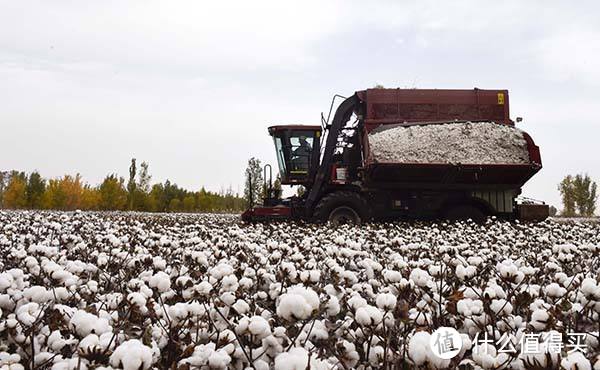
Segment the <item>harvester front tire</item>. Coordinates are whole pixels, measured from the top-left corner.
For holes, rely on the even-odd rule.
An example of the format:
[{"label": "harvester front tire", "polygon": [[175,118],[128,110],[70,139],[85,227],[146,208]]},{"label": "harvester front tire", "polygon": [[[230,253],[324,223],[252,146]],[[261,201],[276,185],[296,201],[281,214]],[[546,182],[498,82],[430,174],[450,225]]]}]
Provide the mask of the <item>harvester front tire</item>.
[{"label": "harvester front tire", "polygon": [[329,222],[335,226],[343,224],[351,224],[358,225],[370,219],[370,208],[366,200],[357,193],[350,191],[338,191],[325,195],[319,202],[315,208],[314,213],[314,220],[319,223],[324,223]]}]

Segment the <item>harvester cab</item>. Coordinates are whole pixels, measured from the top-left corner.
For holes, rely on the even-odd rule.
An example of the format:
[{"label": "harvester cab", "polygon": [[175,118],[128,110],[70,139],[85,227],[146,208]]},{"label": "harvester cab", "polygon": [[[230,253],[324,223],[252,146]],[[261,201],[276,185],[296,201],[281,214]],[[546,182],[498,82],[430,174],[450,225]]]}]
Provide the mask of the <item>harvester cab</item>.
[{"label": "harvester cab", "polygon": [[319,163],[321,128],[320,126],[297,125],[282,125],[269,127],[269,132],[274,141],[281,182],[284,185],[309,185],[312,181]]}]

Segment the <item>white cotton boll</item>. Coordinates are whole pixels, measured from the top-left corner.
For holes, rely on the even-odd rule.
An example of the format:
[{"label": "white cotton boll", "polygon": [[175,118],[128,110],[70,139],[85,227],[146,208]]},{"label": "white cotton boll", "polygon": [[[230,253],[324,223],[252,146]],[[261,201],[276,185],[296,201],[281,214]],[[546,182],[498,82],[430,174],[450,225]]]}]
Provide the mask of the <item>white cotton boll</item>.
[{"label": "white cotton boll", "polygon": [[221,282],[222,286],[222,290],[227,291],[233,292],[237,291],[237,290],[239,286],[237,277],[235,275],[231,274],[223,277]]},{"label": "white cotton boll", "polygon": [[52,293],[45,288],[41,286],[33,286],[28,288],[23,291],[23,297],[27,299],[28,301],[32,302],[43,303],[48,301],[52,299],[53,297]]},{"label": "white cotton boll", "polygon": [[378,346],[373,346],[370,348],[368,360],[370,364],[374,366],[378,366],[381,361],[383,360],[384,354],[384,349],[382,346],[376,345]]},{"label": "white cotton boll", "polygon": [[16,318],[22,325],[26,326],[30,326],[34,324],[39,317],[41,317],[41,310],[39,304],[35,302],[31,302],[23,305],[18,308],[16,312]]},{"label": "white cotton boll", "polygon": [[72,358],[64,359],[56,361],[52,366],[51,370],[87,370],[88,366],[87,367],[88,361],[77,357]]},{"label": "white cotton boll", "polygon": [[210,275],[216,279],[218,280],[225,276],[230,275],[234,273],[234,268],[230,265],[226,263],[221,263],[209,270]]},{"label": "white cotton boll", "polygon": [[239,299],[231,306],[240,314],[246,314],[250,309],[250,307],[247,302],[241,299]]},{"label": "white cotton boll", "polygon": [[382,322],[383,316],[383,312],[378,308],[373,306],[367,305],[368,306],[361,307],[356,310],[355,319],[358,324],[364,326],[373,326],[377,325]]},{"label": "white cotton boll", "polygon": [[[567,355],[565,359],[564,357],[561,362],[561,367],[566,370],[592,370],[592,366],[590,362],[583,353],[576,351],[578,352],[573,352]],[[595,370],[596,365],[593,369]]]},{"label": "white cotton boll", "polygon": [[383,273],[384,280],[387,282],[394,283],[400,282],[402,278],[402,274],[398,271],[390,270],[384,270]]},{"label": "white cotton boll", "polygon": [[348,300],[348,304],[352,309],[357,310],[358,308],[366,306],[368,304],[366,300],[359,295],[355,294],[349,299]]},{"label": "white cotton boll", "polygon": [[256,335],[260,338],[270,335],[271,333],[270,325],[267,320],[260,316],[252,316],[249,321],[248,329],[252,335]]},{"label": "white cotton boll", "polygon": [[95,351],[97,350],[101,350],[100,339],[96,334],[89,334],[89,335],[82,339],[79,344],[78,347],[86,353],[90,353]]},{"label": "white cotton boll", "polygon": [[475,315],[480,315],[483,311],[483,302],[479,300],[475,300],[468,298],[462,299],[457,302],[457,312],[462,315],[469,317]]},{"label": "white cotton boll", "polygon": [[595,361],[593,366],[593,370],[600,370],[600,354],[595,357]]},{"label": "white cotton boll", "polygon": [[282,317],[287,320],[301,319],[306,319],[311,316],[312,311],[312,307],[306,300],[303,296],[299,294],[285,293],[279,297],[276,311],[278,316]]},{"label": "white cotton boll", "polygon": [[475,266],[480,266],[485,261],[479,256],[471,256],[467,258],[467,261],[470,265]]},{"label": "white cotton boll", "polygon": [[253,361],[254,369],[257,370],[269,370],[269,364],[265,361],[261,359],[260,359]]},{"label": "white cotton boll", "polygon": [[431,336],[429,333],[422,331],[417,332],[410,338],[408,346],[408,354],[410,358],[416,366],[420,366],[424,364],[429,361],[430,344],[430,340]]},{"label": "white cotton boll", "polygon": [[0,292],[4,292],[4,291],[9,288],[13,286],[14,280],[13,276],[7,272],[2,272],[4,273],[0,273]]},{"label": "white cotton boll", "polygon": [[295,280],[297,276],[297,272],[295,267],[293,263],[289,262],[282,262],[280,267],[282,271],[289,280],[293,281]]},{"label": "white cotton boll", "polygon": [[231,362],[231,357],[222,349],[217,350],[211,353],[208,359],[208,364],[210,368],[219,369],[226,369],[228,364]]},{"label": "white cotton boll", "polygon": [[430,265],[428,269],[429,274],[434,277],[440,277],[442,272],[442,266],[440,265]]},{"label": "white cotton boll", "polygon": [[597,283],[594,279],[590,278],[585,278],[582,282],[580,288],[581,292],[587,297],[593,297],[599,294],[598,289]]},{"label": "white cotton boll", "polygon": [[146,304],[146,298],[143,294],[135,292],[131,292],[133,293],[129,293],[127,297],[127,301],[132,305],[134,305],[138,307],[139,308],[145,308]]},{"label": "white cotton boll", "polygon": [[539,331],[543,330],[546,326],[548,322],[550,317],[547,311],[543,309],[537,309],[532,312],[531,316],[531,320],[529,323],[533,328]]},{"label": "white cotton boll", "polygon": [[494,369],[496,366],[496,360],[497,352],[496,348],[492,345],[487,343],[476,344],[473,348],[472,357],[475,362],[484,369]]},{"label": "white cotton boll", "polygon": [[470,266],[457,265],[456,268],[455,273],[457,277],[461,280],[469,279],[469,278],[473,277],[476,273],[476,269],[474,266],[468,265]]},{"label": "white cotton boll", "polygon": [[159,256],[155,256],[154,258],[153,256],[153,267],[158,270],[165,270],[167,265],[167,263],[164,259]]},{"label": "white cotton boll", "polygon": [[333,296],[329,296],[329,298],[326,304],[326,314],[329,316],[336,316],[340,311],[340,307],[339,300],[337,297]]},{"label": "white cotton boll", "polygon": [[309,331],[309,339],[314,342],[325,340],[329,338],[328,330],[324,322],[320,320],[315,320],[311,327],[307,326],[303,329],[308,333]]},{"label": "white cotton boll", "polygon": [[70,343],[64,338],[59,330],[55,330],[48,336],[47,340],[47,344],[49,348],[53,351],[58,352],[64,347]]},{"label": "white cotton boll", "polygon": [[550,297],[555,298],[559,298],[565,295],[567,291],[567,290],[556,283],[551,283],[544,288],[544,292]]},{"label": "white cotton boll", "polygon": [[415,268],[415,269],[411,271],[409,279],[414,282],[417,286],[421,287],[425,287],[432,281],[431,277],[428,273],[428,272],[423,270],[419,268]]},{"label": "white cotton boll", "polygon": [[386,311],[390,311],[394,309],[396,305],[397,301],[397,297],[390,293],[384,293],[382,294],[378,294],[376,300],[376,305],[381,309]]},{"label": "white cotton boll", "polygon": [[307,367],[309,358],[308,353],[305,348],[298,347],[293,347],[289,351],[279,354],[275,359],[274,370],[305,370]]},{"label": "white cotton boll", "polygon": [[254,281],[250,278],[246,277],[244,277],[239,280],[239,284],[244,290],[248,290],[249,289],[254,285]]},{"label": "white cotton boll", "polygon": [[229,306],[233,305],[236,301],[236,296],[231,292],[224,292],[224,293],[219,296],[221,297],[219,297],[222,302],[228,306]]},{"label": "white cotton boll", "polygon": [[490,308],[495,314],[501,316],[508,315],[513,312],[512,311],[513,308],[511,304],[507,301],[503,299],[493,299],[490,304]]},{"label": "white cotton boll", "polygon": [[149,286],[156,289],[160,292],[162,293],[166,292],[170,290],[170,284],[171,284],[169,275],[162,271],[159,271],[150,278],[149,282]]},{"label": "white cotton boll", "polygon": [[105,318],[101,318],[95,315],[82,310],[79,310],[73,314],[69,322],[70,325],[80,337],[84,337],[90,334],[94,333],[99,335],[111,331],[112,329],[107,319]]},{"label": "white cotton boll", "polygon": [[203,281],[198,284],[194,286],[194,290],[200,295],[202,296],[206,296],[210,294],[213,288],[212,284],[207,281]]},{"label": "white cotton boll", "polygon": [[152,348],[146,346],[140,341],[136,339],[132,339],[122,343],[122,344],[117,347],[110,357],[110,365],[117,367],[121,367],[125,370],[142,370],[149,369],[152,364],[152,357],[153,353]]}]

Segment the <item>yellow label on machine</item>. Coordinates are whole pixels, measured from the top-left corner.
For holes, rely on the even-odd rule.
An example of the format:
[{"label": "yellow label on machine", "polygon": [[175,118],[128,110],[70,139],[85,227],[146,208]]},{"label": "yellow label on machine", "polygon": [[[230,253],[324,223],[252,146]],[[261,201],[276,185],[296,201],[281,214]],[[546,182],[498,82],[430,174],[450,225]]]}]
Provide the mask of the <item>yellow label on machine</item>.
[{"label": "yellow label on machine", "polygon": [[498,105],[504,105],[505,100],[504,99],[504,94],[502,93],[498,93],[497,95],[498,101]]}]

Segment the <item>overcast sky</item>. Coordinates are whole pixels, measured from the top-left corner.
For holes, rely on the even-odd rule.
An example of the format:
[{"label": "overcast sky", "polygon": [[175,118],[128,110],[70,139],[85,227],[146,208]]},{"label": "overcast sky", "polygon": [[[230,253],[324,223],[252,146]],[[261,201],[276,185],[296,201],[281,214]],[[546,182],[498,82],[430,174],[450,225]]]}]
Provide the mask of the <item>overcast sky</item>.
[{"label": "overcast sky", "polygon": [[566,173],[587,172],[600,182],[599,128],[600,72],[600,3],[596,1],[559,2],[545,1],[348,2],[334,1],[214,1],[52,1],[0,0],[0,169],[37,170],[47,177],[79,173],[91,184],[99,183],[105,175],[115,171],[126,178],[130,157],[149,162],[153,181],[169,180],[190,189],[243,188],[243,170],[250,155],[275,165],[274,149],[265,127],[275,124],[319,124],[320,111],[327,111],[332,94],[351,95],[354,91],[381,84],[387,87],[509,89],[512,117],[525,117],[519,127],[529,132],[541,149],[544,169],[525,186],[524,195],[559,204],[557,184]]}]

